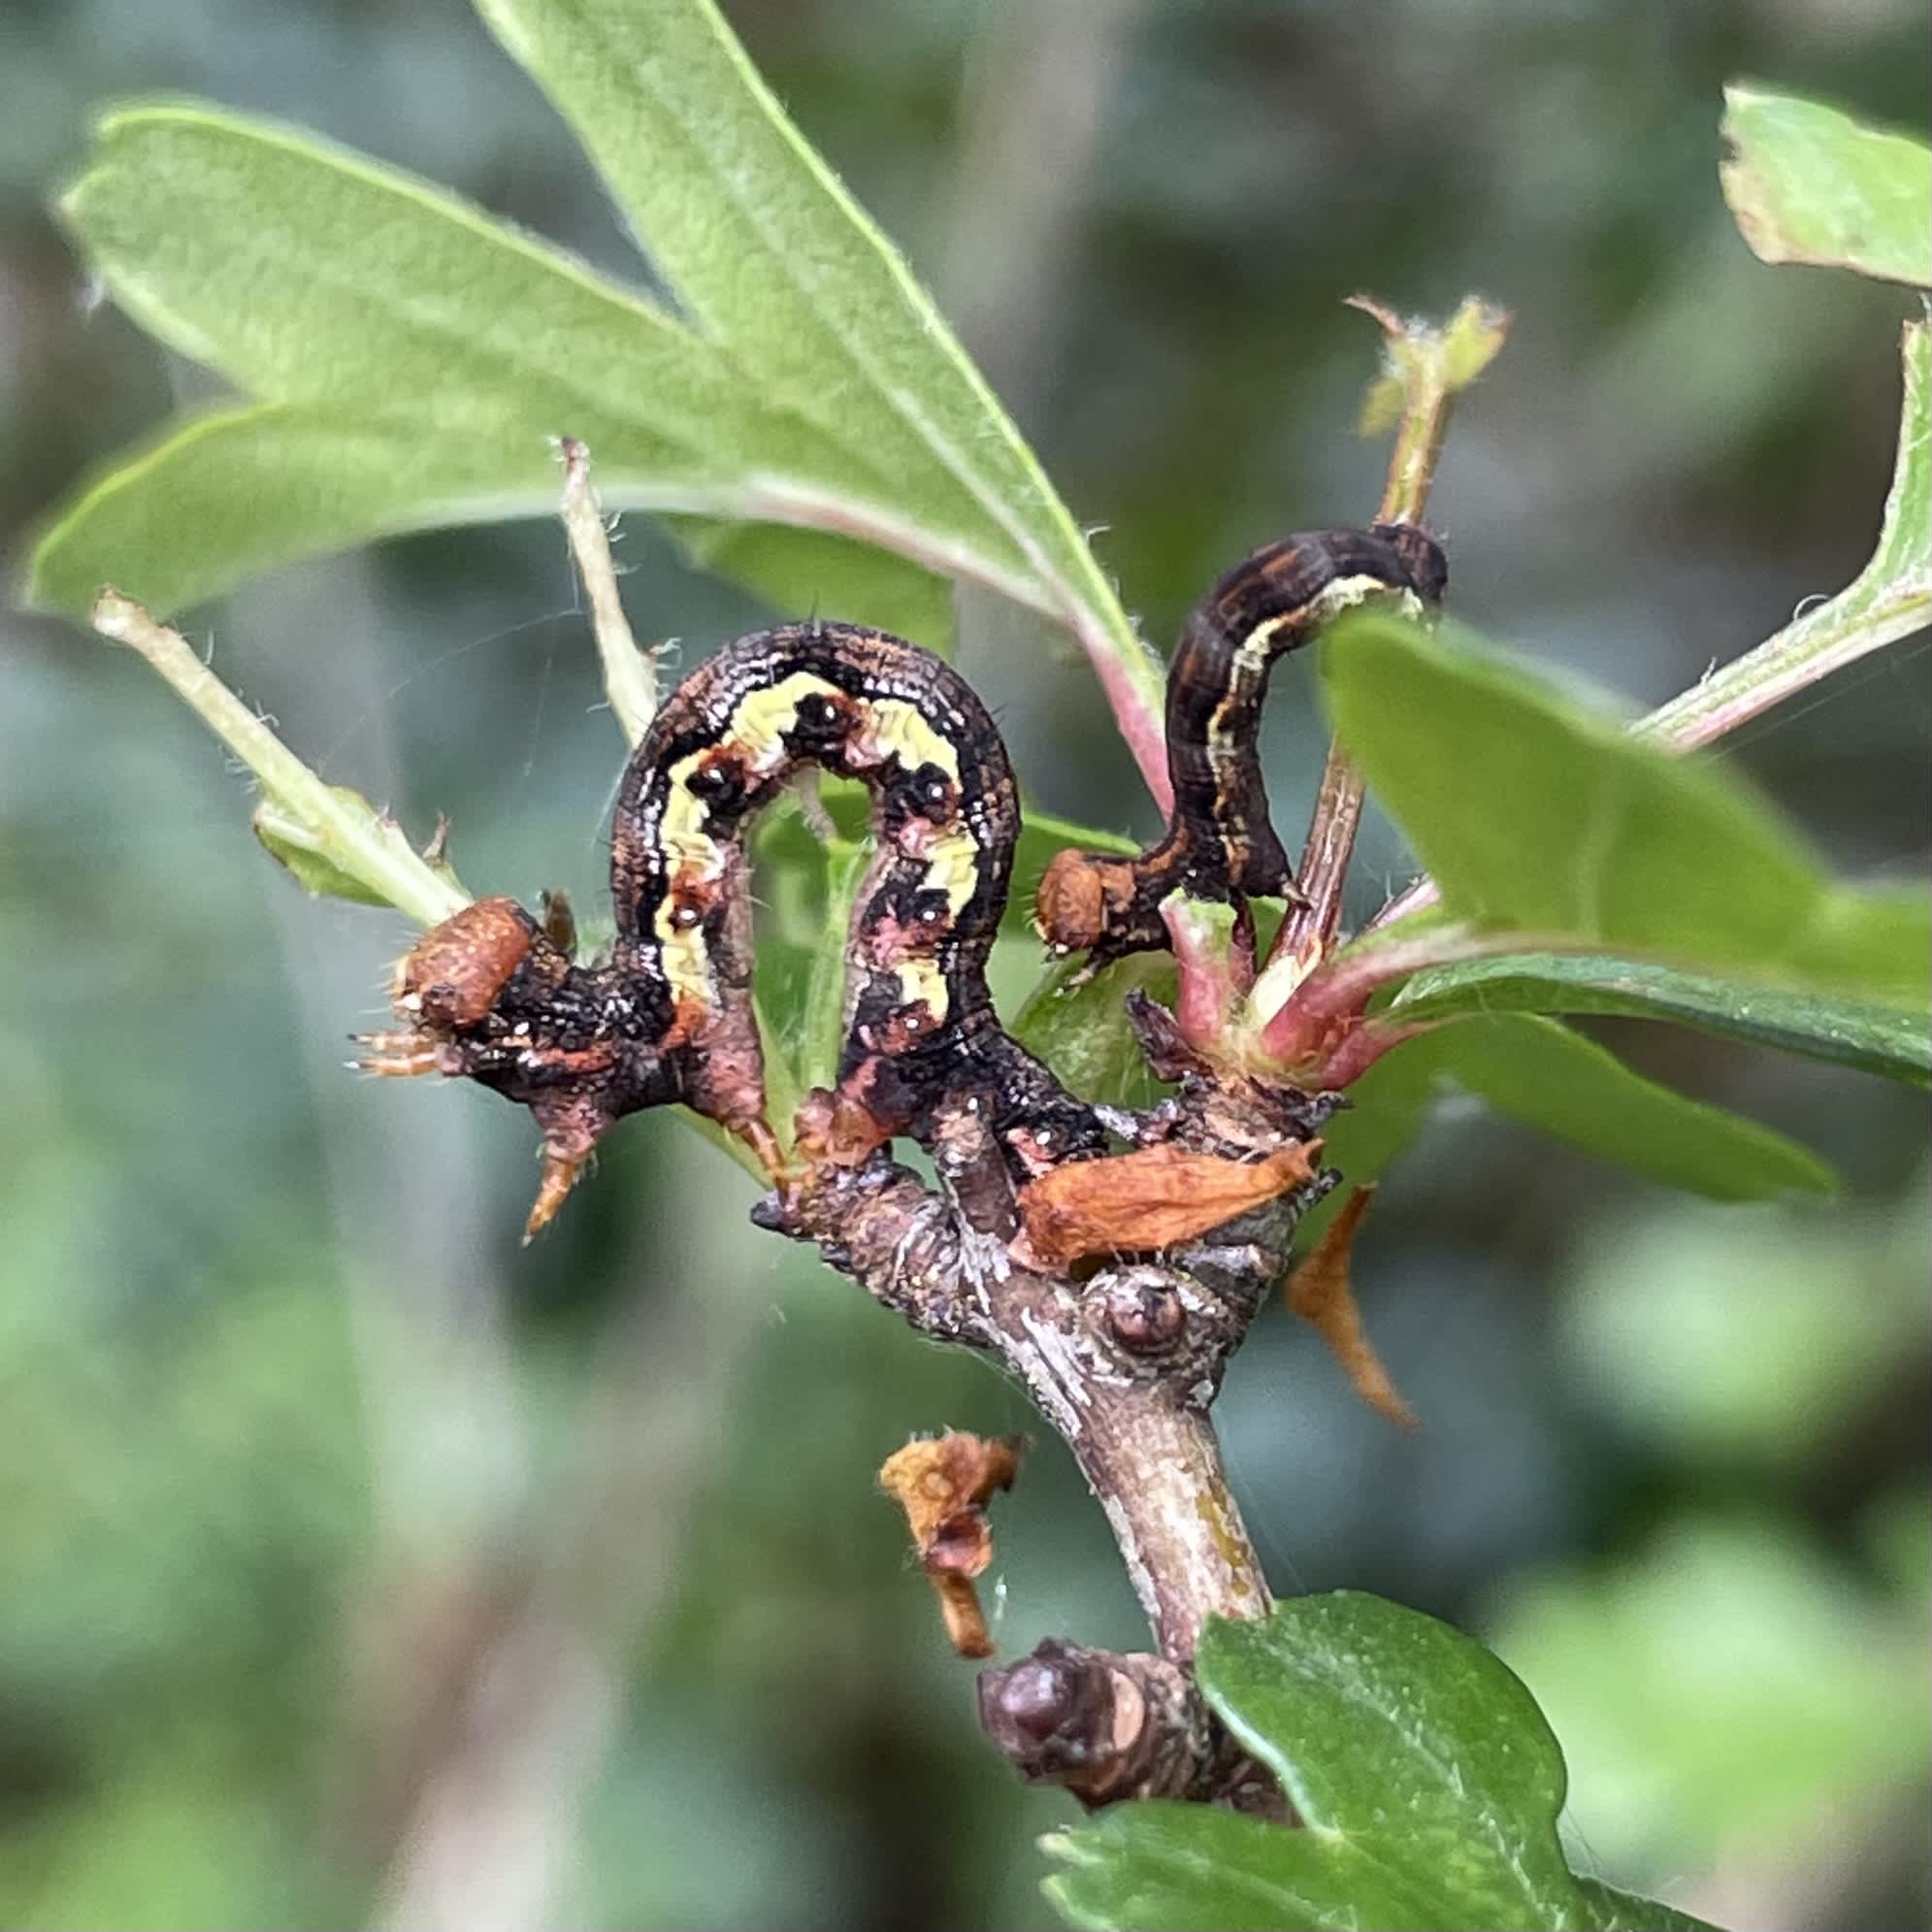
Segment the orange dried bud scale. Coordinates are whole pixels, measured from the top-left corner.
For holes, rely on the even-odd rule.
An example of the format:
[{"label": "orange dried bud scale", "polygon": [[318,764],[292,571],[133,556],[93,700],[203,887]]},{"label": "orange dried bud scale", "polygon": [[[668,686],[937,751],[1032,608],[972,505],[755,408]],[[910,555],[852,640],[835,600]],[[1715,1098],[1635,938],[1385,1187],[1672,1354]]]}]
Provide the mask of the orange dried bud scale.
[{"label": "orange dried bud scale", "polygon": [[1018,1196],[1022,1225],[1031,1254],[1046,1266],[1061,1267],[1091,1256],[1158,1251],[1197,1238],[1242,1214],[1315,1180],[1322,1144],[1319,1140],[1292,1144],[1256,1162],[1243,1162],[1162,1144],[1117,1157],[1061,1166],[1030,1183]]},{"label": "orange dried bud scale", "polygon": [[1419,1420],[1395,1387],[1364,1330],[1351,1282],[1351,1261],[1355,1238],[1376,1192],[1373,1185],[1354,1188],[1315,1247],[1289,1277],[1285,1292],[1290,1309],[1315,1326],[1337,1358],[1362,1400],[1392,1422],[1405,1427],[1417,1427]]},{"label": "orange dried bud scale", "polygon": [[915,1548],[937,1594],[950,1642],[962,1656],[988,1657],[995,1650],[971,1581],[987,1569],[993,1555],[992,1533],[984,1511],[995,1493],[1012,1487],[1023,1445],[1015,1438],[983,1438],[966,1432],[949,1432],[935,1439],[916,1439],[896,1453],[878,1471],[878,1484],[904,1508]]}]

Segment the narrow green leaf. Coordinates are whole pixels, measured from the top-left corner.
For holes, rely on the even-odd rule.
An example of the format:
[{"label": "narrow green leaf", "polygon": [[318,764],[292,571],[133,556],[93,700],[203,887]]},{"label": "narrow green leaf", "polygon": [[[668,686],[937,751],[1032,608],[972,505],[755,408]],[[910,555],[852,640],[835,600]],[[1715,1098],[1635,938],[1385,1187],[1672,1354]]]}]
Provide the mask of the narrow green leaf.
[{"label": "narrow green leaf", "polygon": [[1092,1823],[1046,1843],[1066,1867],[1048,1882],[1048,1891],[1075,1925],[1115,1928],[1337,1932],[1365,1926],[1543,1932],[1553,1927],[1681,1931],[1699,1921],[1574,1876],[1563,1858],[1555,1825],[1566,1790],[1563,1761],[1555,1739],[1521,1681],[1477,1643],[1436,1621],[1362,1593],[1341,1592],[1282,1603],[1265,1620],[1210,1623],[1197,1655],[1197,1678],[1210,1703],[1241,1743],[1277,1775],[1305,1824],[1293,1830],[1204,1807],[1154,1804],[1116,1807]]},{"label": "narrow green leaf", "polygon": [[1032,571],[1053,585],[1087,648],[1128,682],[1147,717],[1159,719],[1164,680],[1047,475],[897,251],[794,126],[710,0],[477,0],[478,11],[508,49],[553,99],[694,318],[754,374],[762,388],[874,458],[935,527],[973,533],[990,518],[1009,543],[1008,565]]},{"label": "narrow green leaf", "polygon": [[793,1058],[800,1091],[815,1086],[830,1086],[835,1080],[845,1033],[844,1004],[846,986],[845,935],[849,928],[850,914],[871,858],[869,846],[841,844],[826,849],[825,918],[805,994]]},{"label": "narrow green leaf", "polygon": [[1328,640],[1320,670],[1337,732],[1435,877],[1449,911],[1476,926],[1578,938],[1695,967],[1737,967],[1792,986],[1825,987],[1918,1007],[1932,983],[1932,904],[1923,893],[1859,893],[1832,883],[1798,838],[1732,773],[1706,758],[1681,756],[1640,738],[1457,637],[1460,649],[1383,612],[1351,613]]},{"label": "narrow green leaf", "polygon": [[796,797],[781,799],[761,818],[753,833],[752,889],[757,907],[753,984],[770,1120],[784,1133],[805,1088],[831,1083],[839,1048],[845,941],[851,895],[869,859],[867,795],[859,785],[828,780],[819,789],[819,802],[835,827],[829,839],[809,821]]},{"label": "narrow green leaf", "polygon": [[177,611],[225,590],[254,572],[382,536],[429,527],[555,511],[559,479],[555,464],[540,441],[508,448],[485,438],[429,437],[409,423],[357,422],[311,406],[272,404],[208,413],[172,428],[155,442],[126,458],[73,498],[40,540],[31,560],[25,596],[42,608],[82,611],[109,576],[158,612]]},{"label": "narrow green leaf", "polygon": [[[406,419],[358,419],[316,405],[267,404],[215,411],[179,423],[84,488],[46,532],[32,556],[25,595],[40,607],[82,611],[106,575],[154,609],[177,610],[224,591],[254,572],[377,538],[431,528],[556,513],[560,475],[545,438],[445,436]],[[950,639],[942,579],[914,565],[835,536],[765,524],[676,516],[677,533],[700,558],[794,610],[811,608],[815,585],[827,587],[822,612],[891,628],[920,626],[916,639],[943,653]],[[639,437],[626,465],[598,468],[598,490],[606,509],[777,513],[753,486],[722,485],[669,442],[652,457]]]},{"label": "narrow green leaf", "polygon": [[62,200],[63,214],[115,298],[159,339],[246,386],[264,407],[197,417],[97,481],[56,518],[32,559],[28,594],[43,605],[78,610],[108,576],[164,610],[228,587],[254,570],[387,533],[554,509],[559,482],[549,439],[569,433],[589,445],[606,505],[793,525],[877,543],[934,571],[971,578],[1064,617],[1065,603],[984,512],[943,525],[915,474],[895,472],[863,433],[830,438],[815,416],[774,399],[732,355],[652,304],[414,178],[273,124],[192,105],[147,105],[108,113],[90,165]]},{"label": "narrow green leaf", "polygon": [[1765,987],[1625,958],[1527,951],[1433,968],[1410,978],[1388,1010],[1391,1019],[1430,1020],[1484,1013],[1609,1014],[1665,1020],[1922,1085],[1932,1081],[1932,1026],[1924,1014],[1828,995]]},{"label": "narrow green leaf", "polygon": [[[1514,1118],[1667,1186],[1722,1200],[1769,1198],[1788,1192],[1826,1192],[1835,1184],[1828,1166],[1791,1140],[1725,1110],[1692,1100],[1635,1073],[1607,1051],[1558,1024],[1521,1012],[1454,1019],[1389,1052],[1347,1091],[1349,1105],[1325,1127],[1326,1160],[1353,1186],[1376,1180],[1394,1164],[1422,1130],[1445,1090],[1468,1093]],[[1338,1208],[1345,1193],[1339,1190],[1311,1211],[1297,1236],[1304,1248]]]},{"label": "narrow green leaf", "polygon": [[1932,150],[1912,137],[1867,126],[1821,103],[1735,84],[1725,88],[1720,177],[1726,199],[1749,246],[1763,261],[1849,268],[1864,275],[1923,287],[1932,284]]},{"label": "narrow green leaf", "polygon": [[1457,1021],[1394,1051],[1393,1057],[1419,1052],[1431,1060],[1440,1076],[1486,1099],[1500,1112],[1668,1186],[1724,1200],[1768,1199],[1792,1192],[1831,1193],[1836,1185],[1832,1169],[1796,1142],[1730,1112],[1686,1097],[1633,1071],[1607,1050],[1553,1020],[1519,1012]]}]

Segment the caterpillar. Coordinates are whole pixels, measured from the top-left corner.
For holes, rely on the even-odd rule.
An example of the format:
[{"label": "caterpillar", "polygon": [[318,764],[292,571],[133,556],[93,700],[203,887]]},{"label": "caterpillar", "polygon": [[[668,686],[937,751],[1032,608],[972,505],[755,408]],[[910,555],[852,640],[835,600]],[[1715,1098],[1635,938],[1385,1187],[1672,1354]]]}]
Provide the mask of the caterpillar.
[{"label": "caterpillar", "polygon": [[[846,937],[846,1029],[835,1090],[814,1112],[812,1155],[853,1165],[892,1137],[910,1136],[934,1158],[971,1228],[997,1236],[1012,1233],[1015,1194],[1056,1167],[1108,1152],[1108,1117],[1076,1097],[999,1023],[985,974],[1010,884],[1021,816],[1012,770],[994,719],[958,671],[912,642],[854,625],[816,621],[761,631],[732,641],[679,683],[639,740],[621,780],[614,815],[611,880],[616,940],[607,964],[578,965],[567,917],[553,904],[540,920],[506,897],[475,901],[427,933],[397,968],[391,999],[405,1031],[365,1036],[367,1071],[468,1077],[530,1108],[543,1133],[544,1169],[526,1236],[552,1218],[606,1131],[629,1113],[680,1101],[747,1143],[775,1181],[786,1164],[768,1119],[762,1050],[751,999],[753,938],[747,841],[751,822],[803,766],[862,781],[870,791],[874,855],[856,899]],[[1175,808],[1162,841],[1130,861],[1063,851],[1038,887],[1037,923],[1053,946],[1090,951],[1091,964],[1167,943],[1158,907],[1170,891],[1220,900],[1293,890],[1287,860],[1270,825],[1254,740],[1271,664],[1341,608],[1376,592],[1433,603],[1447,579],[1441,550],[1420,530],[1394,525],[1293,536],[1258,552],[1221,580],[1189,619],[1169,675],[1165,729]]]},{"label": "caterpillar", "polygon": [[1130,859],[1108,858],[1068,849],[1058,854],[1039,881],[1034,923],[1058,953],[1086,952],[1089,971],[1131,952],[1165,948],[1169,942],[1159,905],[1172,892],[1216,901],[1294,895],[1294,875],[1270,821],[1257,743],[1261,712],[1274,662],[1303,644],[1339,612],[1375,595],[1394,595],[1418,612],[1440,600],[1447,583],[1447,563],[1436,541],[1415,525],[1390,523],[1368,529],[1297,533],[1263,546],[1224,575],[1189,615],[1168,672],[1165,705],[1165,743],[1174,805],[1161,840]]},{"label": "caterpillar", "polygon": [[477,901],[430,933],[400,965],[392,997],[409,1032],[371,1036],[363,1065],[373,1072],[467,1076],[531,1108],[544,1134],[544,1174],[527,1231],[549,1220],[603,1134],[623,1115],[679,1100],[746,1141],[775,1177],[782,1163],[766,1116],[763,1060],[751,1000],[752,933],[746,840],[751,821],[802,765],[863,781],[871,791],[875,855],[859,893],[847,935],[847,1025],[834,1103],[844,1159],[903,1133],[940,1157],[975,1223],[999,1232],[1014,1187],[1062,1161],[1106,1152],[1101,1122],[999,1026],[984,974],[1008,891],[1019,826],[1018,795],[1003,742],[982,703],[953,668],[903,639],[834,622],[761,631],[730,643],[687,677],[660,709],[628,763],[615,806],[611,877],[617,940],[607,966],[575,965],[566,939],[507,898]]}]

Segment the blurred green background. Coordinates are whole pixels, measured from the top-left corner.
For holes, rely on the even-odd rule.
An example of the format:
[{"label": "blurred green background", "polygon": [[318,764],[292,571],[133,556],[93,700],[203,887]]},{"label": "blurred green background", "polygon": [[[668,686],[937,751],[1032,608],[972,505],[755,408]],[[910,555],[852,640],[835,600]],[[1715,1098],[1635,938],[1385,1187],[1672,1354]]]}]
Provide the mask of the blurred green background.
[{"label": "blurred green background", "polygon": [[[479,1093],[358,1082],[343,1036],[378,1018],[399,919],[303,898],[252,846],[240,777],[138,664],[56,623],[0,613],[0,1923],[24,1926],[1025,1927],[1049,1923],[1032,1839],[1071,1807],[1019,1786],[976,1736],[970,1668],[951,1657],[872,1470],[914,1429],[1026,1429],[1025,1405],[981,1366],[922,1345],[845,1284],[744,1224],[751,1184],[665,1117],[631,1123],[551,1235],[516,1246],[534,1174],[529,1120]],[[1511,347],[1458,419],[1433,505],[1464,618],[1635,703],[1657,701],[1852,576],[1868,552],[1890,466],[1902,291],[1752,260],[1717,191],[1719,86],[1744,74],[1923,128],[1932,97],[1922,8],[1887,0],[1262,4],[1262,0],[736,0],[731,16],[795,114],[931,280],[1159,640],[1220,567],[1270,534],[1368,513],[1383,457],[1350,431],[1376,344],[1347,293],[1437,311],[1474,287],[1515,309]],[[1221,1407],[1236,1486],[1278,1589],[1361,1586],[1456,1619],[1492,1641],[1541,1697],[1571,1755],[1573,1851],[1584,1867],[1755,1932],[1927,1923],[1927,1130],[1922,1097],[1839,1070],[1634,1025],[1609,1033],[1646,1070],[1799,1134],[1842,1166],[1844,1198],[1785,1211],[1692,1204],[1468,1110],[1444,1117],[1390,1180],[1358,1258],[1366,1320],[1426,1427],[1402,1437],[1354,1402],[1316,1339],[1282,1317],[1260,1326]],[[206,381],[95,305],[44,209],[103,95],[180,88],[291,117],[439,180],[627,275],[636,257],[561,127],[457,0],[3,0],[0,28],[0,534],[14,558],[37,509]],[[621,756],[554,526],[417,538],[278,574],[190,626],[309,759],[426,829],[445,810],[472,888],[601,901],[606,813]],[[1925,657],[1907,645],[1760,721],[1731,750],[1849,871],[1912,878],[1927,867]],[[1139,832],[1152,822],[1086,671],[1018,613],[967,598],[961,646],[1043,805]],[[1039,1430],[1019,1490],[997,1510],[999,1639],[1009,1656],[1049,1633],[1131,1648],[1145,1635],[1099,1516]],[[633,623],[694,656],[764,616],[634,517],[622,532]],[[1323,750],[1305,664],[1289,665],[1269,723],[1278,820],[1296,826]],[[1364,911],[1406,868],[1378,821],[1356,881]]]}]

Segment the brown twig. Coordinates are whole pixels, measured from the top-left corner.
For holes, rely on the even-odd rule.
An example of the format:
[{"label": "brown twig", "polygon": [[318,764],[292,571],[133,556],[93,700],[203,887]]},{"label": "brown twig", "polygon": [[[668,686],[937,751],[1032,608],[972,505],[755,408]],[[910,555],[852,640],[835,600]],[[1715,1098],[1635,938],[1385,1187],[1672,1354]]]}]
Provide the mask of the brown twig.
[{"label": "brown twig", "polygon": [[[808,1243],[923,1334],[984,1352],[1019,1383],[1068,1447],[1104,1510],[1154,1633],[1160,1655],[1134,1660],[1080,1652],[1086,1673],[994,1673],[982,1699],[989,1733],[1024,1775],[1069,1784],[1092,1802],[1155,1790],[1226,1798],[1233,1786],[1266,1784],[1226,1752],[1193,1691],[1187,1670],[1208,1616],[1257,1617],[1269,1606],[1268,1587],[1229,1489],[1209,1412],[1227,1363],[1285,1269],[1294,1224],[1331,1180],[1313,1166],[1325,1103],[1222,1082],[1169,1064],[1184,1079],[1157,1128],[1177,1158],[1273,1163],[1266,1197],[1205,1235],[1171,1246],[1160,1261],[1114,1261],[1082,1278],[1055,1264],[1024,1265],[1025,1245],[975,1232],[956,1205],[879,1151],[854,1165],[826,1161],[805,1168],[756,1211],[761,1225]],[[1156,1048],[1186,1058],[1178,1032]]]},{"label": "brown twig", "polygon": [[[1208,1615],[1256,1616],[1268,1604],[1265,1584],[1230,1492],[1207,1411],[1225,1364],[1284,1264],[1293,1223],[1317,1190],[1296,1190],[1220,1234],[1190,1270],[1178,1265],[1101,1269],[1084,1282],[1018,1266],[1002,1246],[975,1234],[918,1177],[880,1155],[856,1168],[826,1166],[761,1207],[761,1225],[818,1245],[824,1257],[926,1335],[987,1352],[1024,1388],[1071,1451],[1107,1515],[1163,1656],[1189,1659]],[[1149,1348],[1135,1317],[1148,1289],[1171,1293],[1184,1318]]]},{"label": "brown twig", "polygon": [[1125,1800],[1174,1798],[1220,1802],[1238,1810],[1286,1821],[1291,1815],[1280,1789],[1213,1720],[1188,1670],[1161,1656],[1104,1652],[1048,1638],[1023,1660],[980,1673],[979,1701],[982,1727],[1025,1778],[1064,1787],[1091,1810]]}]

